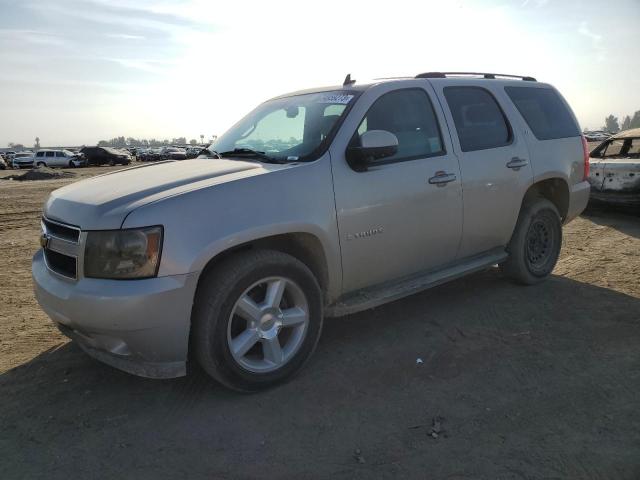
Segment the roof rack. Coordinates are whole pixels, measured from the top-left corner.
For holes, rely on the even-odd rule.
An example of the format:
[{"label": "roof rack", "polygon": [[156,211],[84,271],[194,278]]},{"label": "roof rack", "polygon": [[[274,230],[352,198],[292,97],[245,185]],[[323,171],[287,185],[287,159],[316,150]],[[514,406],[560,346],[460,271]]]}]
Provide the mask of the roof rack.
[{"label": "roof rack", "polygon": [[419,74],[414,78],[446,78],[449,76],[480,76],[486,79],[495,79],[496,77],[507,78],[513,78],[520,79],[524,81],[529,81],[536,82],[536,78],[529,76],[524,76],[507,74],[495,73],[467,72],[428,72]]}]

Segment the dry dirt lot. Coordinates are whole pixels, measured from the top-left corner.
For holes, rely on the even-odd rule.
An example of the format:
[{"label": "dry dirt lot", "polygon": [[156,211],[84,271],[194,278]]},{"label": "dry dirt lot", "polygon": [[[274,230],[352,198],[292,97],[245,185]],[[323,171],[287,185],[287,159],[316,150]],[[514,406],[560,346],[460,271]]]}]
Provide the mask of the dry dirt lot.
[{"label": "dry dirt lot", "polygon": [[[493,269],[373,310],[341,319],[328,320],[316,354],[299,376],[284,386],[258,395],[238,395],[222,389],[195,368],[187,378],[161,381],[133,377],[92,360],[56,332],[37,305],[31,291],[30,259],[37,246],[41,205],[50,191],[76,179],[23,182],[0,180],[0,291],[0,479],[134,478],[282,478],[613,479],[640,479],[640,218],[634,213],[595,208],[566,227],[561,259],[550,281],[535,287],[515,286]],[[107,172],[108,168],[75,170],[81,176]]]}]

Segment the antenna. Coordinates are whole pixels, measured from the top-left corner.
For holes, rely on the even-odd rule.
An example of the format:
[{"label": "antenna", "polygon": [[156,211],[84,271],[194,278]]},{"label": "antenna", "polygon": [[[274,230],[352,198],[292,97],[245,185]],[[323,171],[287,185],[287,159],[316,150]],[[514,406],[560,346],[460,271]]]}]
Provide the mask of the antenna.
[{"label": "antenna", "polygon": [[344,80],[343,85],[344,86],[348,86],[353,84],[357,81],[355,79],[353,80],[351,79],[351,75],[349,74],[347,74]]}]

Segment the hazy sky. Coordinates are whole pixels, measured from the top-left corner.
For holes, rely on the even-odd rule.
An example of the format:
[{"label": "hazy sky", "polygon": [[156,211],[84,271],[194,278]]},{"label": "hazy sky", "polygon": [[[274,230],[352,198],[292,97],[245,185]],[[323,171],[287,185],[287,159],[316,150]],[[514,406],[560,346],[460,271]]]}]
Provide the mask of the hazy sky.
[{"label": "hazy sky", "polygon": [[620,116],[640,110],[640,0],[582,1],[573,0],[465,1],[325,1],[95,0],[0,0],[0,147],[12,141],[31,145],[38,135],[43,145],[88,144],[119,135],[162,138],[219,134],[264,99],[296,89],[341,83],[347,72],[357,79],[416,74],[422,71],[445,70],[488,71],[532,75],[559,88],[574,109],[583,127],[600,128],[608,112]]}]

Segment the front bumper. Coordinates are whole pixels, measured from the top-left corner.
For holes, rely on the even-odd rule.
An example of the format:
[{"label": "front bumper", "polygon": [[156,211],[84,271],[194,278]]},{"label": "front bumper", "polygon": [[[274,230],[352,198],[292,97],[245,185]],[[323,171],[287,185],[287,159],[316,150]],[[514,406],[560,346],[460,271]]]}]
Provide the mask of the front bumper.
[{"label": "front bumper", "polygon": [[572,186],[570,191],[567,215],[564,222],[566,224],[575,218],[583,212],[588,204],[591,187],[590,183],[585,180]]},{"label": "front bumper", "polygon": [[42,249],[33,256],[32,271],[36,298],[43,309],[64,334],[76,341],[83,350],[93,357],[114,367],[136,375],[152,378],[171,378],[186,375],[191,310],[198,277],[196,273],[139,280],[109,280],[82,278],[77,281],[69,280],[50,271],[45,264]]}]

